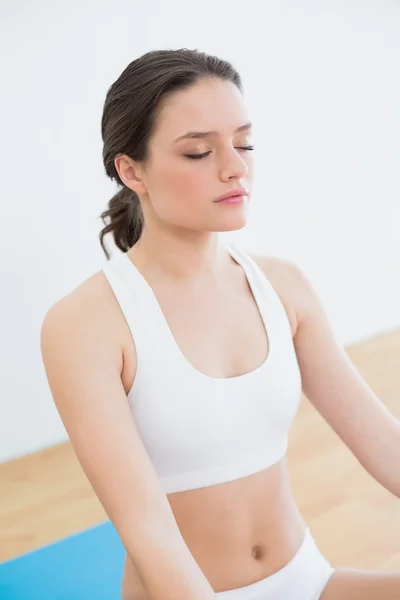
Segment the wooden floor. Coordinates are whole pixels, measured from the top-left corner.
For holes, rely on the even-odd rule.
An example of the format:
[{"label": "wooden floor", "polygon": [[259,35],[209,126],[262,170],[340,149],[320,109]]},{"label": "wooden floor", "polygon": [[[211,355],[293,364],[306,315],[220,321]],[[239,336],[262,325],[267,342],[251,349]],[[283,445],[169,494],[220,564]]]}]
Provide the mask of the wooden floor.
[{"label": "wooden floor", "polygon": [[[322,551],[334,566],[350,566],[358,568],[400,571],[400,500],[388,492],[367,474],[347,448],[304,397],[291,432],[288,461],[294,496]],[[62,444],[37,453],[0,465],[0,562],[14,557],[107,520],[106,514],[93,492],[69,444]],[[346,349],[349,355],[369,385],[394,414],[400,418],[400,330]]]}]

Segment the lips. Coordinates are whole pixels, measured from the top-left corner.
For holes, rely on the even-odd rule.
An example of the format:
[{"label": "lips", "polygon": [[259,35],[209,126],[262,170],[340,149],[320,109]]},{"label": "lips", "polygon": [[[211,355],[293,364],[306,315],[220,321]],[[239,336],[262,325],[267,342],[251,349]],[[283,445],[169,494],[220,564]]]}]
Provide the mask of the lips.
[{"label": "lips", "polygon": [[220,202],[227,199],[241,196],[245,196],[249,194],[248,193],[244,188],[238,188],[231,190],[223,195],[216,199],[215,202]]}]

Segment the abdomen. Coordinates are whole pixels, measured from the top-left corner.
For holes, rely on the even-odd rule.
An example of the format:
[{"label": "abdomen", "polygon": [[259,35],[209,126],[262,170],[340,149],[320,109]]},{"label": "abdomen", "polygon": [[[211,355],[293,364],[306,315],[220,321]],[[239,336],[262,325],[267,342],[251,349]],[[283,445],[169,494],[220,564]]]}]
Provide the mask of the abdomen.
[{"label": "abdomen", "polygon": [[[251,584],[277,571],[290,561],[299,548],[303,539],[306,525],[297,508],[291,493],[285,458],[274,465],[258,473],[226,483],[168,495],[168,499],[182,536],[200,568],[216,592],[233,589]],[[123,600],[148,600],[133,563],[128,559],[125,565]]]}]

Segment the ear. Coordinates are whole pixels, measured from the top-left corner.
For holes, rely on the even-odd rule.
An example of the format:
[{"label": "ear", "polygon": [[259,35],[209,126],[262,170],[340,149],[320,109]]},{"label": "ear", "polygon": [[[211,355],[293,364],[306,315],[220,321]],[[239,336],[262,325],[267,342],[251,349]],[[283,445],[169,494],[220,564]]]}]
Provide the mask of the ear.
[{"label": "ear", "polygon": [[114,160],[115,167],[123,183],[139,195],[143,195],[147,193],[146,187],[141,177],[142,174],[140,165],[128,156],[124,154],[118,154]]}]

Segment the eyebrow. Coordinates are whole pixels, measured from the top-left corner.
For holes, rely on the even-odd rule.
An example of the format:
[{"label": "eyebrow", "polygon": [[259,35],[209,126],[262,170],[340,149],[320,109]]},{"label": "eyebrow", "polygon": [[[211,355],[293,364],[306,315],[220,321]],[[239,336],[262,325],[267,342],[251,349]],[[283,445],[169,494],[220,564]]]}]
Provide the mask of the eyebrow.
[{"label": "eyebrow", "polygon": [[[189,138],[191,139],[196,138],[202,138],[213,135],[217,135],[218,133],[217,131],[199,132],[194,131],[190,131],[185,134],[179,137],[174,140],[174,143],[182,139]],[[249,122],[237,128],[234,133],[236,133],[247,130],[251,129],[253,123]]]}]

